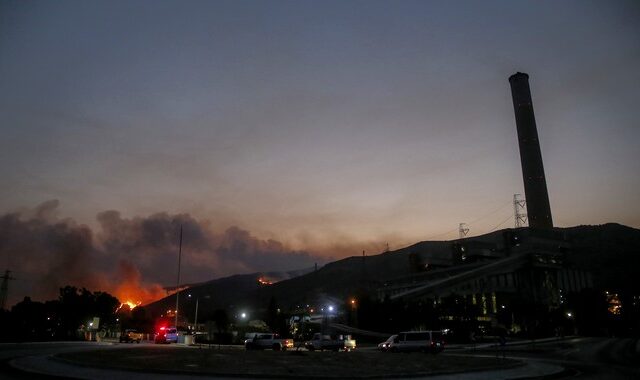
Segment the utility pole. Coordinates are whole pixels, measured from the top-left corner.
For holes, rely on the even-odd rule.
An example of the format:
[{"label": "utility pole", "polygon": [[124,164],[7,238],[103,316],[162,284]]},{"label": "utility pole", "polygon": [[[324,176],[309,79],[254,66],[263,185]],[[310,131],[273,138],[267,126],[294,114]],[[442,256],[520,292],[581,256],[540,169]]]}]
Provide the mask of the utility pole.
[{"label": "utility pole", "polygon": [[10,270],[6,270],[4,275],[0,278],[2,279],[2,283],[0,287],[0,310],[4,310],[6,305],[6,303],[8,296],[8,284],[9,280],[14,280],[16,279],[10,276],[11,271]]},{"label": "utility pole", "polygon": [[181,250],[183,234],[182,226],[181,224],[180,230],[179,247],[178,270],[177,274],[176,297],[175,320],[175,324],[176,330],[178,327],[178,319],[179,303],[180,281],[181,258]]},{"label": "utility pole", "polygon": [[466,223],[460,223],[459,226],[459,238],[462,239],[466,237],[468,235],[469,229]]},{"label": "utility pole", "polygon": [[361,270],[361,283],[364,285],[362,286],[366,286],[367,281],[366,270],[366,255],[365,250],[362,251]]},{"label": "utility pole", "polygon": [[198,314],[199,296],[198,296],[196,300],[195,314],[194,329],[196,332],[198,331],[197,326]]},{"label": "utility pole", "polygon": [[514,212],[515,228],[524,227],[527,222],[527,215],[525,211],[526,200],[520,198],[521,194],[514,194],[513,198]]}]

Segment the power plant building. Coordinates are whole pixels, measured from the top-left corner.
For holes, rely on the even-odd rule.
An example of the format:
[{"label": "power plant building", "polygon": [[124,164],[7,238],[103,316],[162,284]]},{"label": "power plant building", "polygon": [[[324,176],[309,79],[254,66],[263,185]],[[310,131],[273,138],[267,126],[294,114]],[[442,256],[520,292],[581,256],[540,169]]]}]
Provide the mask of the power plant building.
[{"label": "power plant building", "polygon": [[433,257],[432,252],[412,252],[413,261],[425,263],[413,267],[423,269],[407,276],[386,281],[378,290],[378,299],[417,299],[430,300],[435,303],[446,297],[454,296],[464,303],[477,306],[480,311],[479,319],[493,323],[502,309],[512,310],[515,304],[524,302],[551,310],[561,305],[566,294],[594,286],[590,273],[573,268],[564,263],[564,254],[573,248],[560,232],[553,230],[552,217],[529,85],[529,75],[517,72],[509,78],[512,94],[517,129],[529,227],[504,230],[477,237],[466,238],[449,242],[448,265],[443,265],[441,252],[437,267],[429,264]]}]

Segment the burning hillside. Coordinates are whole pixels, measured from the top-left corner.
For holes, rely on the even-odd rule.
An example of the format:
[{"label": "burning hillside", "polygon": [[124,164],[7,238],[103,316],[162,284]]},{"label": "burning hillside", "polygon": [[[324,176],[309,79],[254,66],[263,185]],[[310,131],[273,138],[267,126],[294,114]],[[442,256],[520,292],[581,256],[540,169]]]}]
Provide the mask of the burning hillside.
[{"label": "burning hillside", "polygon": [[112,292],[123,304],[127,304],[132,309],[137,306],[147,304],[162,298],[167,295],[164,289],[158,284],[152,284],[148,285],[141,282],[141,275],[138,269],[131,263],[122,259],[119,264],[119,283]]}]

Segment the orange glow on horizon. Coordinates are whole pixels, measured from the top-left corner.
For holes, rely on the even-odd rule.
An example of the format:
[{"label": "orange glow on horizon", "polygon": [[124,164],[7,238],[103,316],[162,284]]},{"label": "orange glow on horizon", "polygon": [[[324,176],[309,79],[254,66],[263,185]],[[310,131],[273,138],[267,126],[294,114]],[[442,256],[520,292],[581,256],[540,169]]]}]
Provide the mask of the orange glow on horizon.
[{"label": "orange glow on horizon", "polygon": [[138,306],[144,305],[158,300],[167,296],[167,292],[159,285],[156,284],[148,286],[143,286],[139,283],[128,282],[120,285],[115,289],[114,294],[121,301],[123,305],[126,304],[132,309]]},{"label": "orange glow on horizon", "polygon": [[121,261],[119,267],[120,273],[118,285],[113,289],[113,293],[123,304],[127,304],[132,309],[138,306],[145,305],[158,300],[167,296],[167,292],[158,284],[148,284],[143,282],[139,271],[134,264],[125,261]]},{"label": "orange glow on horizon", "polygon": [[126,305],[132,310],[138,306],[141,305],[141,301],[134,302],[130,300],[128,300],[124,302],[120,304],[120,305],[116,310],[117,313],[122,307]]},{"label": "orange glow on horizon", "polygon": [[141,304],[141,301],[134,302],[129,300],[127,301],[126,301],[122,304],[126,304],[131,308],[129,309],[133,309]]}]

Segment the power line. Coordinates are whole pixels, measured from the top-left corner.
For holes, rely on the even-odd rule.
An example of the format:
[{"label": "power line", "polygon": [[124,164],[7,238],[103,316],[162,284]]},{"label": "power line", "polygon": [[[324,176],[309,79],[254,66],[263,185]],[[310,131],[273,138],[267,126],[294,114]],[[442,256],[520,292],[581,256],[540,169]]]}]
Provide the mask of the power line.
[{"label": "power line", "polygon": [[509,215],[507,218],[497,225],[492,229],[488,232],[493,232],[505,223],[509,221],[510,221],[513,216],[514,215]]},{"label": "power line", "polygon": [[507,206],[511,204],[511,200],[510,202],[505,203],[500,206],[494,210],[472,221],[466,224],[470,225],[475,223],[489,216],[494,214],[503,209]]},{"label": "power line", "polygon": [[[510,200],[509,202],[501,204],[499,207],[479,217],[468,223],[465,223],[466,225],[467,226],[475,223],[502,210],[503,209],[507,206],[511,205],[512,203]],[[431,239],[447,235],[457,231],[459,232],[460,230],[460,226],[457,227],[459,228],[456,228],[449,230],[445,232],[432,235],[425,238],[425,240],[431,240]]]},{"label": "power line", "polygon": [[442,236],[447,235],[453,232],[458,231],[458,228],[455,228],[446,232],[430,236],[425,239],[426,240],[430,240],[434,238]]}]

